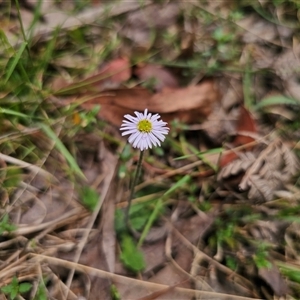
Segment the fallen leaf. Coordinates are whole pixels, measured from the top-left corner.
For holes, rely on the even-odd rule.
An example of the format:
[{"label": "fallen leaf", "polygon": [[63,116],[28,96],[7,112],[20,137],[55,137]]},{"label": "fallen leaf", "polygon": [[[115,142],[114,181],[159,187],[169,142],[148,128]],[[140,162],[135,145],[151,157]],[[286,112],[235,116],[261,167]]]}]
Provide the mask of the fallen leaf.
[{"label": "fallen leaf", "polygon": [[213,107],[212,111],[209,115],[207,119],[200,125],[202,129],[212,142],[216,145],[220,145],[230,136],[234,136],[236,133],[238,119],[239,121],[242,95],[242,87],[239,81],[231,79],[224,78],[217,81],[218,86],[220,91],[220,100]]},{"label": "fallen leaf", "polygon": [[[237,133],[233,141],[232,140],[232,145],[236,147],[243,145],[245,145],[254,141],[254,138],[246,134],[249,133],[256,133],[257,131],[255,122],[249,111],[242,105],[240,107],[240,113],[236,129]],[[220,160],[220,166],[223,167],[227,165],[233,161],[234,160],[238,158],[238,156],[237,152],[232,151],[222,156]],[[249,151],[251,148],[248,147],[247,150]]]},{"label": "fallen leaf", "polygon": [[83,103],[82,107],[86,109],[90,109],[98,104],[102,105],[98,116],[117,126],[121,125],[124,115],[133,111],[144,111],[145,107],[151,112],[160,113],[163,119],[168,122],[176,118],[187,123],[199,122],[210,114],[213,106],[219,99],[217,90],[213,80],[207,80],[197,85],[173,89],[167,88],[163,89],[160,93],[152,94],[147,90],[142,88],[122,89],[109,90],[104,93],[98,95]]},{"label": "fallen leaf", "polygon": [[[182,247],[177,254],[175,260],[178,265],[183,269],[179,270],[171,263],[167,264],[167,265],[148,280],[152,282],[160,283],[172,286],[174,285],[186,288],[191,288],[191,284],[189,276],[185,274],[189,272],[192,262],[193,258],[193,253],[186,248]],[[161,295],[157,295],[151,299],[177,299],[178,293],[176,290],[170,288],[170,290],[166,290]],[[191,299],[187,294],[186,298],[179,298],[182,299]],[[183,270],[186,272],[184,274]]]},{"label": "fallen leaf", "polygon": [[281,297],[286,295],[288,291],[288,289],[287,285],[280,272],[278,268],[274,263],[271,268],[263,267],[265,268],[259,268],[258,273],[259,276],[271,287],[275,294],[277,296]]},{"label": "fallen leaf", "polygon": [[177,78],[172,74],[169,70],[162,66],[154,64],[139,64],[135,69],[134,67],[133,73],[141,80],[146,81],[150,80],[148,81],[154,80],[153,84],[155,91],[160,91],[164,88],[166,87],[175,88],[179,86]]},{"label": "fallen leaf", "polygon": [[[117,58],[105,64],[92,76],[87,77],[83,80],[79,81],[69,84],[64,85],[64,83],[62,83],[59,89],[54,93],[57,95],[64,95],[69,94],[89,92],[89,93],[102,91],[106,89],[116,88],[120,86],[124,82],[128,80],[131,76],[131,67],[128,58]],[[57,83],[52,88],[59,86]]]},{"label": "fallen leaf", "polygon": [[[103,85],[105,85],[114,84],[112,85],[118,84],[118,85],[128,80],[131,76],[131,68],[130,63],[128,58],[117,58],[108,63],[104,64],[100,69],[96,77],[100,77],[100,81],[94,82],[94,86],[99,88],[101,90],[103,89]],[[106,77],[103,79],[101,79],[101,75],[102,76]]]},{"label": "fallen leaf", "polygon": [[176,21],[180,12],[180,4],[176,2],[163,4],[163,3],[152,4],[143,9],[137,9],[127,14],[127,15],[118,33],[119,35],[124,37],[132,41],[132,45],[141,49],[149,49],[153,44],[153,29],[159,30],[159,29],[171,27]]},{"label": "fallen leaf", "polygon": [[257,131],[255,122],[250,112],[242,105],[240,108],[240,116],[237,125],[237,134],[233,141],[233,145],[236,146],[244,145],[253,141],[254,141],[254,138],[244,134],[240,132],[244,131],[242,132],[256,133]]}]

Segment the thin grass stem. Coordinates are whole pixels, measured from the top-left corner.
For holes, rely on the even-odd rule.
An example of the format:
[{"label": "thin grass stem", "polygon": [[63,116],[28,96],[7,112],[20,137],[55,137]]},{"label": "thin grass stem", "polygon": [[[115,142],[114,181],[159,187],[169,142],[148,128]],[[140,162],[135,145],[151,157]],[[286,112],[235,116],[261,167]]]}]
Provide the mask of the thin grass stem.
[{"label": "thin grass stem", "polygon": [[137,182],[140,172],[141,169],[144,152],[145,151],[140,151],[139,161],[138,162],[137,167],[134,178],[131,185],[130,190],[129,199],[128,197],[128,202],[125,213],[125,224],[127,228],[130,228],[129,219],[129,213],[132,201],[134,194],[135,187],[137,183]]}]

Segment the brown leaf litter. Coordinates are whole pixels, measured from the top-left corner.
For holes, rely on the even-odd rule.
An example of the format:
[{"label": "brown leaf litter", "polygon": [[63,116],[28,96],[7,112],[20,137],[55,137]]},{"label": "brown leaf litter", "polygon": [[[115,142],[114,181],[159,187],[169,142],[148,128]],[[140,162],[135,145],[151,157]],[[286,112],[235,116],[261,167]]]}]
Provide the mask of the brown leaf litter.
[{"label": "brown leaf litter", "polygon": [[[170,121],[176,118],[188,124],[198,122],[208,117],[214,107],[219,100],[218,90],[217,86],[213,80],[206,80],[198,84],[185,87],[179,87],[176,79],[163,67],[154,65],[149,65],[139,66],[131,72],[128,59],[122,58],[118,58],[106,64],[94,75],[74,83],[67,84],[60,79],[56,79],[51,88],[56,87],[55,95],[68,94],[81,94],[81,96],[70,99],[64,103],[80,103],[83,108],[90,109],[96,105],[102,105],[98,116],[104,119],[115,125],[120,126],[124,115],[135,110],[143,111],[146,106],[150,112],[160,113],[164,120]],[[120,86],[131,76],[132,72],[136,72],[143,79],[155,77],[158,81],[159,85],[156,86],[157,93],[151,93],[148,89],[140,87],[110,89],[113,86]]]},{"label": "brown leaf litter", "polygon": [[[86,177],[86,181],[74,184],[54,162],[64,165],[66,160],[54,149],[54,144],[39,131],[29,134],[38,145],[43,145],[47,151],[39,167],[17,160],[8,155],[0,154],[4,164],[17,165],[25,169],[19,189],[3,197],[2,204],[8,204],[10,218],[19,227],[11,234],[5,233],[0,243],[1,257],[1,286],[7,284],[16,273],[20,280],[40,282],[44,276],[48,278],[49,297],[60,299],[77,299],[98,299],[100,292],[104,300],[111,297],[110,287],[114,284],[123,299],[257,299],[263,295],[270,298],[287,296],[288,290],[286,282],[275,263],[275,258],[284,253],[280,259],[298,259],[297,240],[299,229],[296,223],[267,220],[244,221],[245,215],[240,216],[234,234],[240,234],[244,239],[235,239],[232,248],[225,243],[213,244],[210,239],[218,229],[214,226],[217,219],[225,220],[227,209],[231,210],[228,223],[243,205],[251,205],[251,213],[270,217],[276,215],[287,198],[289,208],[298,206],[299,192],[287,185],[299,169],[298,161],[292,150],[292,144],[268,130],[263,130],[259,122],[242,103],[244,98],[241,75],[222,74],[222,77],[206,78],[199,74],[186,85],[182,85],[174,70],[157,64],[141,62],[132,65],[127,55],[116,56],[92,73],[68,82],[58,78],[51,84],[54,91],[51,101],[60,106],[75,103],[88,110],[100,103],[99,117],[118,127],[125,114],[136,110],[143,111],[146,106],[152,112],[160,113],[165,121],[179,120],[187,125],[198,150],[210,150],[197,135],[197,131],[205,132],[214,145],[223,145],[228,148],[221,157],[214,156],[214,163],[220,167],[217,178],[212,178],[213,171],[203,174],[205,162],[185,160],[178,169],[172,159],[173,149],[167,151],[162,159],[167,168],[157,171],[154,163],[146,161],[143,180],[137,190],[157,182],[169,184],[172,178],[180,173],[194,175],[193,182],[200,191],[197,205],[189,202],[184,192],[174,196],[170,203],[166,216],[160,218],[160,225],[150,230],[149,236],[155,236],[141,246],[148,267],[134,278],[132,273],[125,269],[118,259],[119,246],[114,227],[114,215],[116,207],[125,207],[124,191],[128,178],[123,179],[117,178],[115,172],[118,162],[117,155],[121,150],[92,134],[90,141],[87,135],[74,137],[78,146],[77,159]],[[276,51],[264,43],[285,47],[292,33],[255,15],[236,23],[246,30],[240,42],[252,44],[244,48],[240,63],[242,67],[250,63],[257,72],[266,67],[276,69],[276,75],[289,94],[297,98],[296,65],[299,55],[288,47],[274,59]],[[152,20],[156,29],[168,27],[172,29],[179,12],[179,3],[170,3],[157,12],[158,4],[152,5],[148,11],[138,10],[126,15],[126,21],[120,28],[120,34],[133,41],[140,52],[146,52],[155,44],[150,38],[152,28],[147,21]],[[71,18],[63,12],[54,11],[55,18],[49,18],[49,14],[45,14],[46,23],[36,27],[35,38],[48,39],[51,25],[62,25],[63,29],[75,28],[103,15],[103,7],[93,8]],[[258,268],[248,263],[256,254],[256,248],[244,240],[271,244],[270,259],[272,263],[271,268]],[[92,214],[83,206],[78,189],[83,185],[93,187],[99,195],[100,202]],[[221,2],[210,2],[204,9],[214,14],[218,11],[222,15],[228,17],[233,3]],[[192,36],[188,53],[194,53],[197,43],[195,36],[204,29],[184,20]],[[141,7],[137,2],[116,7],[109,14],[114,15]],[[253,92],[260,100],[270,92],[261,81]],[[238,260],[239,264],[234,271],[227,266],[226,258],[231,255]],[[198,209],[208,197],[212,207],[208,213]],[[204,193],[215,185],[217,190],[209,197]],[[232,138],[228,144],[223,143],[228,137]],[[285,68],[287,61],[293,68]],[[240,193],[240,189],[247,192],[246,196]],[[274,199],[284,193],[283,199]],[[263,76],[258,72],[256,81]],[[31,22],[26,20],[25,30]],[[255,285],[259,278],[261,286]],[[127,166],[134,164],[133,158]]]}]

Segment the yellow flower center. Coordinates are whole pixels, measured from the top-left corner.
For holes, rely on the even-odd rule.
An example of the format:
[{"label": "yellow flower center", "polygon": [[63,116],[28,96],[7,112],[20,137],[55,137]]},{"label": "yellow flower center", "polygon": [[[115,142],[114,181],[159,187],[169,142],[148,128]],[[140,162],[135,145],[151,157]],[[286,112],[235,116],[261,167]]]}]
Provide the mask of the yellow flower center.
[{"label": "yellow flower center", "polygon": [[137,128],[140,132],[145,133],[150,133],[152,130],[152,124],[149,120],[145,119],[140,121],[139,121],[137,125]]}]

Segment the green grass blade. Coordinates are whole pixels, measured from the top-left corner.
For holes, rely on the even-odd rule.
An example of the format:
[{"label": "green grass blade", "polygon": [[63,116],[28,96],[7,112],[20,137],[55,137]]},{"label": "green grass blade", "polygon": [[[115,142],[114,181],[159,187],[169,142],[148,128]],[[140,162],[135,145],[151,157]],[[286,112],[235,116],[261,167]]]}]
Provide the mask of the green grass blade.
[{"label": "green grass blade", "polygon": [[12,63],[7,72],[4,82],[5,85],[8,81],[20,59],[27,45],[27,42],[22,42],[22,43],[17,53],[16,54],[15,58],[13,59]]},{"label": "green grass blade", "polygon": [[2,51],[6,53],[6,55],[13,55],[14,51],[14,50],[10,44],[7,37],[6,36],[3,30],[1,28],[0,30],[0,42],[1,48],[0,53],[2,53]]},{"label": "green grass blade", "polygon": [[144,228],[140,238],[138,242],[137,248],[138,247],[140,247],[143,243],[147,235],[153,224],[160,212],[163,206],[163,201],[161,197],[160,199],[158,199],[155,205],[154,209],[149,218]]},{"label": "green grass blade", "polygon": [[0,113],[6,114],[8,115],[15,116],[27,119],[29,118],[28,115],[26,115],[22,113],[9,109],[3,108],[0,107]]},{"label": "green grass blade", "polygon": [[[206,155],[210,155],[219,154],[223,152],[224,150],[224,148],[220,148],[222,147],[218,148],[215,148],[204,151],[199,152],[199,151],[194,152],[193,150],[194,154],[190,154],[174,158],[175,161],[178,160],[186,159],[192,157],[198,156],[198,157]],[[191,147],[190,149],[192,149]]]},{"label": "green grass blade", "polygon": [[177,182],[174,185],[173,184],[171,188],[166,191],[162,197],[164,197],[168,196],[183,185],[189,181],[190,181],[191,177],[190,175],[186,175],[183,177]]},{"label": "green grass blade", "polygon": [[257,110],[261,108],[273,105],[299,105],[300,103],[300,102],[295,99],[286,97],[284,96],[273,96],[265,98],[258,103],[255,107],[255,110]]},{"label": "green grass blade", "polygon": [[159,214],[164,204],[163,199],[181,187],[185,184],[190,181],[191,177],[192,176],[186,175],[180,179],[180,180],[164,193],[162,197],[158,199],[155,205],[154,209],[147,222],[142,233],[138,243],[138,247],[140,247],[145,239],[154,222]]},{"label": "green grass blade", "polygon": [[40,126],[43,131],[48,135],[48,137],[52,139],[55,143],[56,148],[63,154],[70,166],[73,171],[78,175],[83,178],[85,178],[84,174],[83,174],[74,158],[73,157],[62,142],[61,141],[49,126],[45,125],[47,124],[40,123]]}]

